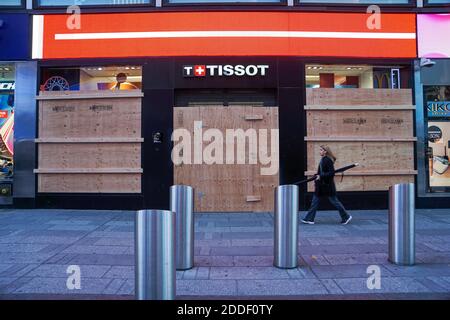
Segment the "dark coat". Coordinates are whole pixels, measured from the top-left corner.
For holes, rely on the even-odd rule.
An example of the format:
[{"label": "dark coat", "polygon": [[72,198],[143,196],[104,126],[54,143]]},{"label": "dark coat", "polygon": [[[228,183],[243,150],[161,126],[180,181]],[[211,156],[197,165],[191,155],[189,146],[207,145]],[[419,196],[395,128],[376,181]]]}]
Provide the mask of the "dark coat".
[{"label": "dark coat", "polygon": [[[335,172],[334,163],[330,157],[326,156],[322,157],[317,173],[320,176],[320,180],[315,180],[315,194],[318,196],[332,196],[336,195],[336,187],[334,181]],[[320,171],[320,165],[323,168]]]}]

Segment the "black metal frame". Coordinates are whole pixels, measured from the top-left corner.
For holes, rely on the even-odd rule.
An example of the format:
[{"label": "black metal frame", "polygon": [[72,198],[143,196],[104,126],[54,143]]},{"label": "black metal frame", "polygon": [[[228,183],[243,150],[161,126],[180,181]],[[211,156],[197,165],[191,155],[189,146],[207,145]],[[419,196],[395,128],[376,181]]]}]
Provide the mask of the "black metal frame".
[{"label": "black metal frame", "polygon": [[277,1],[275,0],[267,2],[253,2],[247,1],[232,3],[234,2],[221,2],[220,0],[216,2],[197,2],[194,0],[190,0],[193,2],[179,3],[173,3],[169,0],[162,0],[162,8],[167,7],[171,7],[184,8],[189,7],[193,8],[204,7],[210,8],[217,7],[222,7],[231,6],[235,7],[250,6],[257,8],[264,7],[282,7],[287,6],[288,2],[287,0],[283,0]]},{"label": "black metal frame", "polygon": [[[149,3],[139,4],[121,4],[112,6],[112,8],[121,9],[139,8],[154,7],[155,7],[157,1],[153,0],[149,0],[150,1]],[[44,6],[40,5],[40,0],[33,0],[33,8],[36,9],[47,9],[62,10],[66,11],[69,6],[70,5],[64,6],[59,5],[57,6]],[[107,9],[111,8],[106,5],[108,4],[100,5],[96,4],[98,5],[79,5],[80,8],[85,9],[83,8],[96,9]]]},{"label": "black metal frame", "polygon": [[[139,4],[117,5],[109,7],[104,5],[83,5],[79,6],[87,13],[108,12],[167,12],[180,11],[184,12],[215,11],[267,11],[274,10],[278,11],[323,12],[366,12],[368,4],[340,3],[333,3],[332,0],[328,3],[303,3],[298,0],[295,0],[293,6],[288,6],[288,0],[281,0],[278,2],[260,2],[262,3],[249,2],[229,3],[225,2],[197,3],[193,0],[188,3],[171,3],[170,0],[162,0],[162,7],[156,7],[156,0],[151,0],[150,4]],[[415,12],[416,8],[416,0],[408,0],[408,3],[402,4],[376,4],[385,12]],[[57,13],[66,12],[67,6],[43,6],[39,5],[39,0],[33,0],[33,6],[35,13]]]},{"label": "black metal frame", "polygon": [[424,7],[427,8],[445,8],[450,9],[450,0],[446,0],[449,2],[445,3],[430,3],[429,0],[424,0]]},{"label": "black metal frame", "polygon": [[383,3],[341,3],[333,2],[333,0],[329,0],[329,2],[310,2],[306,3],[299,0],[294,0],[294,7],[311,7],[309,8],[319,7],[319,6],[328,8],[337,7],[347,10],[353,8],[363,8],[365,12],[368,6],[372,5],[376,5],[382,9],[387,8],[395,9],[396,8],[417,8],[417,0],[410,0],[406,3],[391,3],[393,4]]}]

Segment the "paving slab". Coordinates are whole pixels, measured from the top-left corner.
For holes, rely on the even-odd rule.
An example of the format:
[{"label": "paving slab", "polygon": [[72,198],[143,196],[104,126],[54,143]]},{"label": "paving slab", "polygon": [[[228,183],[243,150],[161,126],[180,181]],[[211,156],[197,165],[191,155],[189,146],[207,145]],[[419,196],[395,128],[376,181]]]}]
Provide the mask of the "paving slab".
[{"label": "paving slab", "polygon": [[303,295],[324,294],[328,294],[328,291],[324,285],[319,280],[313,279],[290,279],[288,280],[238,280],[238,295],[248,296],[246,295],[255,296],[273,296],[276,291],[276,295]]}]

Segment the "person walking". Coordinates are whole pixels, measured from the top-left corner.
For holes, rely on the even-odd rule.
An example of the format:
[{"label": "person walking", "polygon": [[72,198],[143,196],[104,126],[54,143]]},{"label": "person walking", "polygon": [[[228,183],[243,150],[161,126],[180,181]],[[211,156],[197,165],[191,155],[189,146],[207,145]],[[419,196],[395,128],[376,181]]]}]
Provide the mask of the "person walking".
[{"label": "person walking", "polygon": [[320,149],[320,153],[321,159],[314,183],[315,183],[315,190],[310,208],[304,219],[300,221],[305,224],[314,224],[315,215],[321,201],[325,198],[338,210],[342,220],[340,224],[346,225],[352,220],[352,216],[348,214],[342,203],[338,199],[336,195],[336,187],[334,182],[335,170],[334,165],[336,158],[329,147],[321,144]]}]

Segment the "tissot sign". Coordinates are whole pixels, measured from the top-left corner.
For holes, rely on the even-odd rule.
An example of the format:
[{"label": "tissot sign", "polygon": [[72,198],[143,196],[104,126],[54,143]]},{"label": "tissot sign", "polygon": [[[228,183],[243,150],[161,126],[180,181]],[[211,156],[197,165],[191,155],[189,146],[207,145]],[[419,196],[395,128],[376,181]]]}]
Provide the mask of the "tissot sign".
[{"label": "tissot sign", "polygon": [[242,64],[234,65],[208,65],[200,64],[196,65],[183,65],[183,77],[211,77],[234,76],[265,76],[269,68],[269,65],[240,65]]}]

